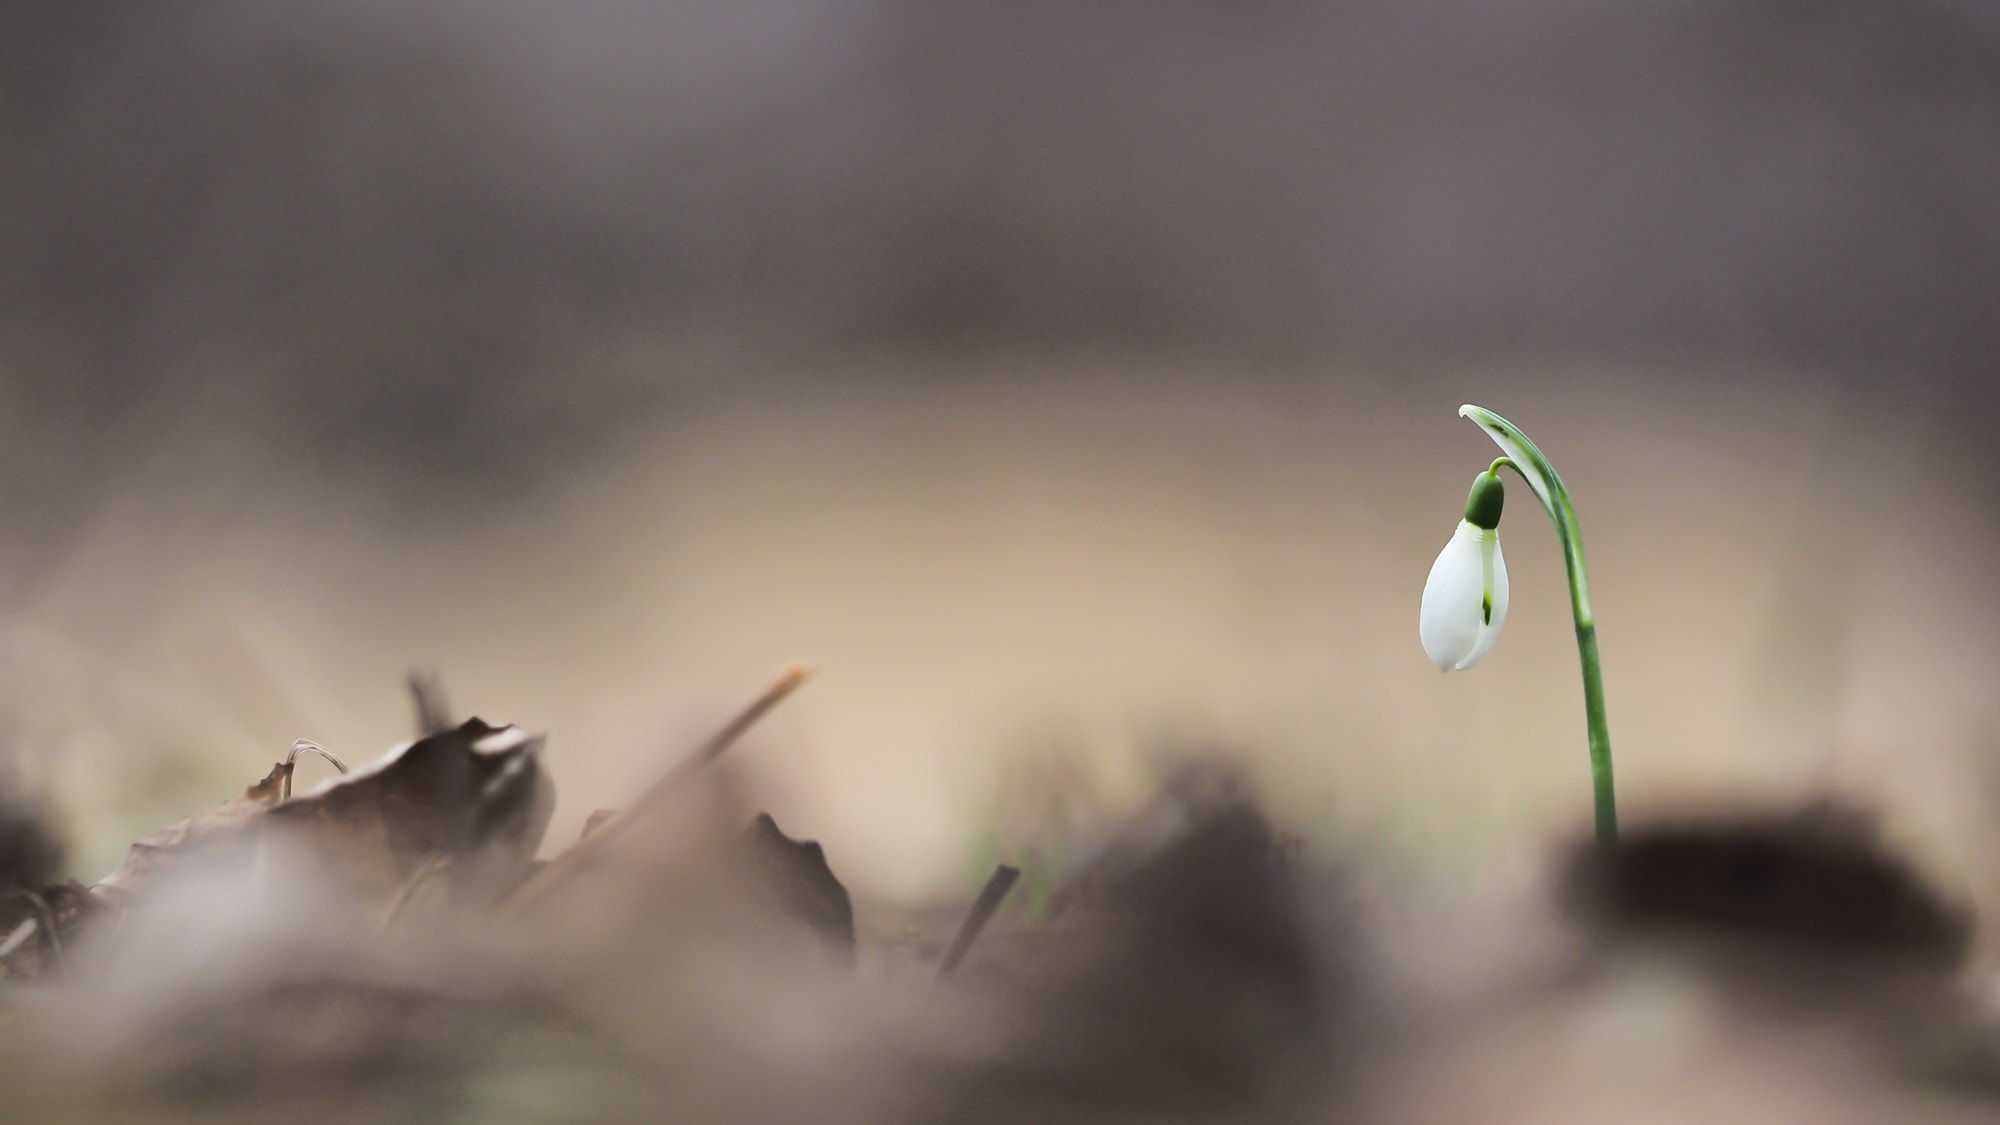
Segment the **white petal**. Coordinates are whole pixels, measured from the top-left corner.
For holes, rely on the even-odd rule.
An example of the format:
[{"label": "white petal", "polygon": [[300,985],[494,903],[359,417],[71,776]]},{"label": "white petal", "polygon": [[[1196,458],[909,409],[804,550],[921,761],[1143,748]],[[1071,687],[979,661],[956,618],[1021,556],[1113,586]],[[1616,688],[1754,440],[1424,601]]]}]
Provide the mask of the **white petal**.
[{"label": "white petal", "polygon": [[1478,637],[1471,651],[1454,667],[1458,670],[1469,669],[1478,663],[1492,647],[1504,622],[1508,604],[1509,588],[1504,558],[1495,530],[1483,533],[1491,538],[1493,577],[1490,619],[1483,623]]},{"label": "white petal", "polygon": [[1461,519],[1451,539],[1436,558],[1425,585],[1420,612],[1420,639],[1427,655],[1442,670],[1453,670],[1474,653],[1484,627],[1482,623],[1484,592],[1480,546],[1481,530]]}]

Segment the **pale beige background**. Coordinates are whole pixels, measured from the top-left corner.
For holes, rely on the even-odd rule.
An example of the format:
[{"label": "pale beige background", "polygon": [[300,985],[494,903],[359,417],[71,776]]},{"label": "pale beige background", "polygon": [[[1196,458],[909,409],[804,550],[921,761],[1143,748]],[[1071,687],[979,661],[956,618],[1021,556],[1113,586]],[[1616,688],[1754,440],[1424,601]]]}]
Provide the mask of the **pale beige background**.
[{"label": "pale beige background", "polygon": [[153,470],[116,488],[4,633],[10,711],[26,733],[28,775],[57,795],[86,877],[153,821],[232,794],[299,736],[363,761],[408,735],[403,669],[436,666],[460,709],[545,730],[562,797],[551,840],[568,840],[591,808],[618,803],[789,660],[820,673],[741,749],[787,828],[823,839],[843,874],[871,893],[905,896],[957,889],[1008,755],[1053,746],[1083,754],[1111,814],[1143,793],[1148,744],[1211,742],[1246,756],[1289,829],[1422,879],[1513,878],[1588,816],[1579,698],[1559,553],[1544,519],[1518,487],[1502,531],[1516,590],[1508,628],[1490,659],[1470,674],[1439,675],[1415,643],[1416,595],[1473,474],[1494,451],[1453,409],[1474,395],[1530,428],[1573,484],[1594,571],[1612,724],[1627,815],[1708,802],[1839,794],[1881,805],[1893,831],[1961,885],[1990,877],[1992,796],[1977,761],[1992,754],[2000,609],[1990,579],[1995,536],[1897,418],[1853,419],[1811,391],[1724,391],[1696,404],[1621,378],[1612,392],[1501,372],[1455,380],[1426,402],[1370,381],[1238,390],[1140,359],[1091,369],[989,358],[998,378],[926,390],[894,386],[717,405],[670,424],[619,459],[492,518],[439,531],[386,527],[338,489],[266,488],[256,465],[204,464],[198,426],[158,437]]}]

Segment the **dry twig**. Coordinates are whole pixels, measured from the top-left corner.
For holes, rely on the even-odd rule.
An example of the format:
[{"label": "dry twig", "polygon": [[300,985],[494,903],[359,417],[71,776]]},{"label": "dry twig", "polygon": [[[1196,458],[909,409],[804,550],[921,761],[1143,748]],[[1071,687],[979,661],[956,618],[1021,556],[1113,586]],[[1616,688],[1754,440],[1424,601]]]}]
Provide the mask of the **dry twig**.
[{"label": "dry twig", "polygon": [[693,752],[669,770],[630,803],[604,819],[602,824],[529,876],[499,904],[503,914],[516,914],[542,898],[550,889],[572,876],[633,824],[665,800],[685,779],[716,760],[759,720],[800,686],[810,673],[805,669],[795,666],[786,670],[771,686]]},{"label": "dry twig", "polygon": [[1020,869],[1004,864],[997,866],[984,885],[940,964],[938,978],[948,977],[955,972],[973,944],[994,915],[1021,874]]}]

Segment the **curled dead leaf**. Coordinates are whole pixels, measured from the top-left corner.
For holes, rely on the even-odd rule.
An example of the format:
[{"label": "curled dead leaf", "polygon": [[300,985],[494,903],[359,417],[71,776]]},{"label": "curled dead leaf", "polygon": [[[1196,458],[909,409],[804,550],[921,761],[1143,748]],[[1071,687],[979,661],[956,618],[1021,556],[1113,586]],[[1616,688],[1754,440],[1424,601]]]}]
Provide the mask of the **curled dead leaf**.
[{"label": "curled dead leaf", "polygon": [[495,727],[475,718],[452,729],[428,735],[391,752],[382,762],[267,810],[263,842],[268,851],[282,851],[285,861],[310,867],[337,889],[364,900],[391,902],[419,871],[433,872],[455,892],[483,900],[504,892],[526,874],[554,809],[554,786],[539,758],[543,738],[512,726]]},{"label": "curled dead leaf", "polygon": [[134,843],[119,867],[89,890],[102,905],[123,909],[142,897],[158,879],[197,863],[248,862],[257,854],[291,876],[319,877],[337,892],[373,901],[391,900],[420,869],[444,872],[448,886],[497,895],[524,875],[554,809],[553,785],[538,759],[542,739],[512,726],[496,727],[474,719],[393,750],[377,765],[350,773],[307,795],[292,796],[291,782],[299,747],[238,798],[150,833]]}]

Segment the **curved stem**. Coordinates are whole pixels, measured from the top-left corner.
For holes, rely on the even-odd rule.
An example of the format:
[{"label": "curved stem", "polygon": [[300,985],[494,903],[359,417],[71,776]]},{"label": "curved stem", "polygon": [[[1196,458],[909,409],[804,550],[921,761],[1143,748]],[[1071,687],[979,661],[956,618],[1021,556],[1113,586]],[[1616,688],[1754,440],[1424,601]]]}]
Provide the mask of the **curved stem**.
[{"label": "curved stem", "polygon": [[1593,785],[1596,838],[1600,847],[1615,847],[1618,837],[1613,768],[1595,626],[1580,532],[1567,489],[1541,450],[1512,423],[1484,408],[1468,404],[1458,411],[1484,429],[1507,455],[1495,461],[1488,472],[1510,465],[1530,487],[1548,515],[1562,545],[1570,592],[1583,682],[1585,713]]}]

